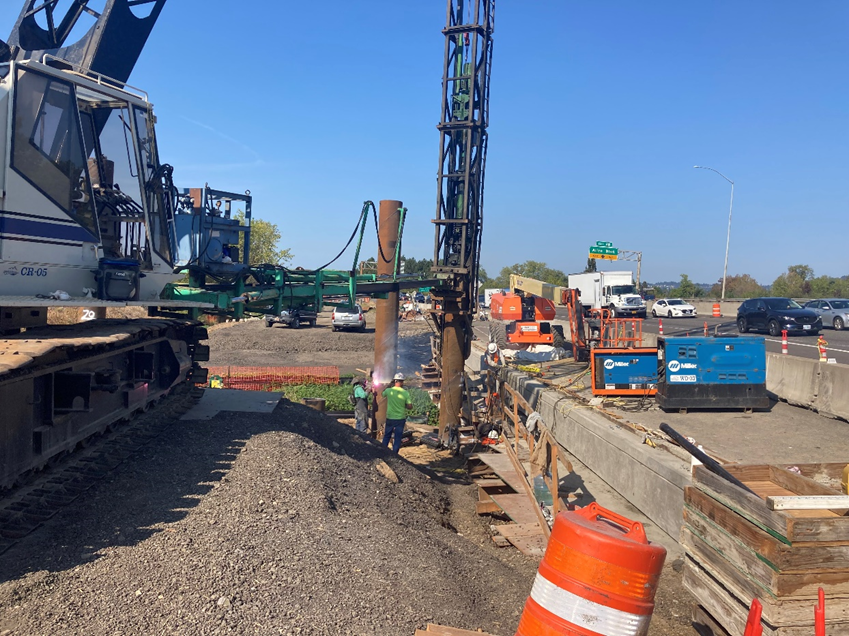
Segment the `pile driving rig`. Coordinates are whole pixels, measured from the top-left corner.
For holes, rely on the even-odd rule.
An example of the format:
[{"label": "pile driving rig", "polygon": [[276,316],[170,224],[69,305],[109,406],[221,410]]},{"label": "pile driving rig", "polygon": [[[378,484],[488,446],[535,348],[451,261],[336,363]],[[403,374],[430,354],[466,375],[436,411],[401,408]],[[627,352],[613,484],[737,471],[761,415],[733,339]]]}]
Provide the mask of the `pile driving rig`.
[{"label": "pile driving rig", "polygon": [[464,365],[471,352],[472,331],[471,324],[476,308],[480,251],[483,222],[484,177],[489,117],[489,95],[494,23],[494,0],[448,0],[447,23],[442,33],[446,36],[442,87],[443,93],[440,125],[440,154],[433,272],[441,283],[430,292],[441,310],[434,315],[440,337],[436,345],[441,376],[440,420],[439,425],[440,439],[451,446],[459,443],[457,432],[464,401]]}]

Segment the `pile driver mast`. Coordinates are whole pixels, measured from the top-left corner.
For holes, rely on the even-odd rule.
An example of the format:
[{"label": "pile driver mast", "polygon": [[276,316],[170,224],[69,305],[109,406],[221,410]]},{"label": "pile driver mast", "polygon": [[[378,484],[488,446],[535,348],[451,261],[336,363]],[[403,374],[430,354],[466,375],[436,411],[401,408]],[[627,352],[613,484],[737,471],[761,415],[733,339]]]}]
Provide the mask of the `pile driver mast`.
[{"label": "pile driver mast", "polygon": [[443,93],[440,125],[440,154],[433,272],[442,283],[431,292],[442,309],[437,318],[441,335],[439,346],[441,373],[440,435],[457,427],[462,409],[465,359],[470,355],[472,335],[471,322],[476,309],[477,283],[483,222],[484,175],[489,117],[489,90],[494,28],[494,0],[448,0],[446,26],[442,31],[446,37],[442,85]]}]

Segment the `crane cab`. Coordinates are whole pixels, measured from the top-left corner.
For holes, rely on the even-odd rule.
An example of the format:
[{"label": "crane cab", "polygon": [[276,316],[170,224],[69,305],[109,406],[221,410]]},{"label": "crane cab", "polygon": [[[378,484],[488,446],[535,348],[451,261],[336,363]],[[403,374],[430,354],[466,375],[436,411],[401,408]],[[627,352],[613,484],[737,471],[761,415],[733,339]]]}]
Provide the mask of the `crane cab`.
[{"label": "crane cab", "polygon": [[0,295],[30,296],[62,289],[74,297],[86,296],[86,290],[102,300],[155,300],[166,283],[174,281],[174,214],[176,195],[169,166],[159,164],[152,107],[144,94],[97,74],[76,71],[66,63],[46,55],[42,61],[24,60],[0,65],[0,152],[5,159],[0,181]]}]

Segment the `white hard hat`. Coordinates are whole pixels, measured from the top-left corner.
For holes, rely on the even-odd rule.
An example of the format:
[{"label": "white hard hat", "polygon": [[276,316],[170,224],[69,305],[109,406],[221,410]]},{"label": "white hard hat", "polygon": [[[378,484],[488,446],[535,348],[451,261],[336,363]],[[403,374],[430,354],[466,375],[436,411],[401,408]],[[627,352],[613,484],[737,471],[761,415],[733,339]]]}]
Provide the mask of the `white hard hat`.
[{"label": "white hard hat", "polygon": [[404,381],[405,379],[405,377],[403,373],[396,373],[393,379],[395,381]]},{"label": "white hard hat", "polygon": [[492,342],[488,344],[487,349],[489,353],[496,353],[498,348],[496,342]]}]

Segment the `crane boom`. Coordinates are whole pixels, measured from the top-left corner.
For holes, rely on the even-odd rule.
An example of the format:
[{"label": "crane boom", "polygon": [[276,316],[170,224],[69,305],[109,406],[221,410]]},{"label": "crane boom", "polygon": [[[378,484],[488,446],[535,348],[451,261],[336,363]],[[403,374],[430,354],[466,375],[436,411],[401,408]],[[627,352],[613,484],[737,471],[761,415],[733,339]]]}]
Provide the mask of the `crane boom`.
[{"label": "crane boom", "polygon": [[[58,25],[54,11],[59,0],[27,0],[6,43],[0,42],[0,63],[32,59],[41,60],[46,53],[70,64],[78,71],[95,73],[126,83],[167,0],[107,0],[101,12],[89,7],[89,0],[73,0]],[[67,40],[84,15],[93,16],[94,22],[86,33],[78,40],[68,44]],[[38,21],[39,17],[48,27],[44,29]]]},{"label": "crane boom", "polygon": [[519,290],[523,292],[549,300],[555,304],[561,304],[562,294],[564,287],[511,273],[509,280],[509,286],[512,291]]}]

